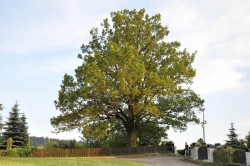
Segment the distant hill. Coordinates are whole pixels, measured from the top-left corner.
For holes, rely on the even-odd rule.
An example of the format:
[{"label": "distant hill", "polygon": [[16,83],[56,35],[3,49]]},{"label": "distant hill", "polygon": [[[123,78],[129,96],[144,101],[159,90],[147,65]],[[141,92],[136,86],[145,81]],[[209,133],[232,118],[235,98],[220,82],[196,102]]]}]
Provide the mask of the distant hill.
[{"label": "distant hill", "polygon": [[[30,136],[30,139],[31,147],[43,146],[47,145],[47,147],[48,149],[48,146],[52,146],[49,148],[71,148],[82,147],[84,146],[83,142],[74,140],[66,140],[51,138],[46,137],[42,137]],[[49,142],[49,145],[48,144]]]},{"label": "distant hill", "polygon": [[57,139],[53,139],[46,137],[47,138],[42,137],[30,136],[30,139],[31,147],[44,146],[46,143],[51,142],[58,142],[61,140]]}]

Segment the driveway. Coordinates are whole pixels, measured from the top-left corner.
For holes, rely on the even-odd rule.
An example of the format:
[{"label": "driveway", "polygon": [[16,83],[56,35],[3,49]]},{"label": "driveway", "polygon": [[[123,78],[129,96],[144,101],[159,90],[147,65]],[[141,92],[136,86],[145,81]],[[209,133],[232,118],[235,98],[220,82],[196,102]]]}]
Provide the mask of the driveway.
[{"label": "driveway", "polygon": [[152,156],[148,157],[134,157],[129,159],[137,162],[139,162],[144,163],[149,166],[197,166],[197,165],[189,163],[188,163],[181,161],[179,157],[174,157],[158,156]]}]

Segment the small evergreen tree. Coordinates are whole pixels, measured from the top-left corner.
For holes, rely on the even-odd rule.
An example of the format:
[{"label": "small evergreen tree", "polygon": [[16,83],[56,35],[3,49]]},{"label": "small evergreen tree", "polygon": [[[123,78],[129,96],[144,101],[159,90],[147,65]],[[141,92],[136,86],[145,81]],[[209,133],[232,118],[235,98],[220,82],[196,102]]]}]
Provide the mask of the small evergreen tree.
[{"label": "small evergreen tree", "polygon": [[23,147],[27,146],[28,140],[29,139],[28,128],[26,120],[27,119],[24,113],[23,113],[20,119],[21,124],[20,127],[20,134],[22,135],[21,146],[22,147]]},{"label": "small evergreen tree", "polygon": [[4,144],[5,147],[6,145],[6,141],[11,137],[13,141],[12,147],[14,148],[17,147],[25,147],[27,143],[26,141],[26,144],[23,144],[23,141],[24,131],[21,130],[22,124],[21,117],[20,119],[18,105],[17,102],[12,108],[12,109],[9,115],[8,121],[5,124],[5,128],[4,126],[5,131],[3,133],[3,137],[5,141]]},{"label": "small evergreen tree", "polygon": [[28,139],[26,148],[29,150],[31,150],[30,139],[29,137]]},{"label": "small evergreen tree", "polygon": [[243,145],[241,144],[245,144],[243,142],[239,141],[238,137],[238,133],[237,135],[235,131],[236,129],[234,127],[234,123],[231,123],[231,129],[230,127],[229,132],[231,133],[227,134],[228,138],[228,140],[226,140],[226,144],[224,145],[229,146],[230,146],[230,147],[238,149],[242,149]]}]

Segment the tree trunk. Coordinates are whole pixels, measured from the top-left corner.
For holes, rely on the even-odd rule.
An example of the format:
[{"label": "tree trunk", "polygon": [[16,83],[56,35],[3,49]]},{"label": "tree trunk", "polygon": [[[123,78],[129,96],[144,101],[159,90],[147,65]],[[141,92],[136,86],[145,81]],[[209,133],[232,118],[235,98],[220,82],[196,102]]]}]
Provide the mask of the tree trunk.
[{"label": "tree trunk", "polygon": [[127,142],[127,146],[130,147],[136,147],[137,145],[137,135],[138,131],[134,128],[130,129],[132,130],[127,131],[127,137],[128,135]]}]

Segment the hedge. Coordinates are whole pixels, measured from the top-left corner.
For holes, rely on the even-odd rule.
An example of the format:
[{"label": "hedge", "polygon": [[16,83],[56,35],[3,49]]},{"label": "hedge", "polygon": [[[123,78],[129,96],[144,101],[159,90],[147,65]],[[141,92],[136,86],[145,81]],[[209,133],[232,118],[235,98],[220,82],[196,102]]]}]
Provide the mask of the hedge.
[{"label": "hedge", "polygon": [[231,162],[236,163],[246,164],[246,155],[244,150],[236,150],[233,154],[233,161]]},{"label": "hedge", "polygon": [[213,152],[213,156],[214,162],[223,163],[231,163],[231,160],[232,156],[228,153],[224,151],[220,150],[214,150]]},{"label": "hedge", "polygon": [[207,147],[203,146],[199,148],[198,151],[198,159],[201,160],[207,160],[208,158]]}]

